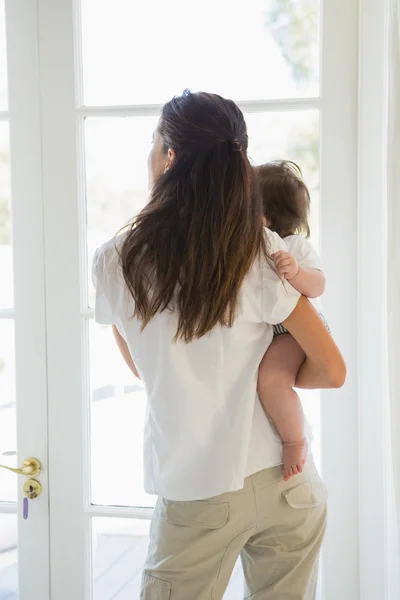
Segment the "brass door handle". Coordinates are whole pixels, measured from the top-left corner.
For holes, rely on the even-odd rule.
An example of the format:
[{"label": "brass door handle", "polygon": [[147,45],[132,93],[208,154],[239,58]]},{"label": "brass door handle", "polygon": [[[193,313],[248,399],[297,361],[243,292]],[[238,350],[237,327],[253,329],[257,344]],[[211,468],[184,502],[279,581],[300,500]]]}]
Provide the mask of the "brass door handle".
[{"label": "brass door handle", "polygon": [[24,461],[20,468],[12,468],[5,465],[0,465],[0,468],[2,468],[12,472],[18,475],[24,475],[30,477],[34,477],[40,474],[41,470],[41,464],[39,460],[35,458],[31,457]]}]

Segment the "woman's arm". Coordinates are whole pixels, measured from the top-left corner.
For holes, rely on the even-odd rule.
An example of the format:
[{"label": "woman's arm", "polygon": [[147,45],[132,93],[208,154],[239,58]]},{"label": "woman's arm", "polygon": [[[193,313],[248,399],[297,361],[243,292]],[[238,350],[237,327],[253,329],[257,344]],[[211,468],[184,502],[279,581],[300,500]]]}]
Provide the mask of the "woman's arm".
[{"label": "woman's arm", "polygon": [[297,388],[310,389],[318,389],[339,388],[343,386],[346,376],[346,366],[343,358],[333,339],[319,315],[307,298],[301,296],[294,310],[283,323],[286,328],[296,340],[306,354],[306,358],[298,373],[295,384]]},{"label": "woman's arm", "polygon": [[124,338],[120,334],[118,330],[115,325],[112,326],[113,334],[115,339],[122,356],[125,362],[129,368],[136,377],[140,379],[140,377],[130,353],[129,349]]}]

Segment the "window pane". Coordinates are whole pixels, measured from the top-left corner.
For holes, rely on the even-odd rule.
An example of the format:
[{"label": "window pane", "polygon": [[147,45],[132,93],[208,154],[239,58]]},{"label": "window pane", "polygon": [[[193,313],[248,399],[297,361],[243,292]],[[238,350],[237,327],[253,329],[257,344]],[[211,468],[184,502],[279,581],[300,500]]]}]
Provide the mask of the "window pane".
[{"label": "window pane", "polygon": [[186,0],[167,2],[160,0],[138,3],[126,0],[81,0],[82,18],[84,101],[88,105],[163,103],[185,88],[214,92],[239,100],[310,96],[318,94],[318,42],[319,0],[217,0],[208,0],[195,4]]},{"label": "window pane", "polygon": [[89,267],[89,285],[91,301],[94,297],[90,278],[90,264],[95,249],[114,235],[146,204],[148,192],[147,159],[151,147],[152,135],[159,119],[152,117],[142,117],[140,118],[93,118],[85,120],[85,138],[87,217],[87,235]]},{"label": "window pane", "polygon": [[0,111],[7,109],[8,105],[7,65],[6,42],[5,14],[5,0],[0,0]]},{"label": "window pane", "polygon": [[[15,396],[15,364],[14,341],[14,323],[10,320],[0,320],[0,462],[9,466],[16,467],[16,456],[2,456],[2,452],[16,451],[16,419]],[[1,511],[1,501],[16,501],[17,497],[17,477],[8,471],[0,468],[0,513]]]},{"label": "window pane", "polygon": [[[145,407],[145,399],[143,389],[124,364],[117,351],[109,328],[90,324],[92,400],[92,501],[96,504],[151,506],[155,501],[142,492],[142,435]],[[95,118],[87,120],[85,132],[88,217],[88,255],[90,260],[96,247],[110,237],[145,204],[147,197],[147,160],[152,132],[158,120],[144,116],[143,118]],[[312,218],[313,241],[318,247],[319,128],[319,115],[317,111],[296,111],[292,112],[271,112],[246,115],[250,139],[249,154],[255,163],[284,158],[296,161],[302,169],[311,191],[313,211]],[[306,411],[314,430],[316,459],[319,460],[319,397],[308,393],[303,395]],[[127,478],[120,459],[122,455],[132,462],[132,478]],[[108,478],[105,484],[103,465],[107,465]],[[105,432],[112,442],[104,445]],[[90,283],[90,296],[93,301],[93,291]]]},{"label": "window pane", "polygon": [[17,562],[17,519],[16,515],[6,514],[0,514],[0,600],[18,600],[18,585]]},{"label": "window pane", "polygon": [[321,440],[320,436],[321,432],[320,398],[320,394],[319,390],[297,390],[301,399],[304,413],[311,427],[313,440],[311,449],[315,463],[319,471],[321,470]]},{"label": "window pane", "polygon": [[[98,518],[92,518],[93,560],[93,587],[94,591],[93,600],[133,600],[139,598],[142,572],[147,553],[150,521],[130,519]],[[242,600],[244,583],[241,568],[238,562],[223,600]]]},{"label": "window pane", "polygon": [[[111,237],[143,207],[147,200],[147,158],[150,150],[152,134],[158,119],[151,117],[132,118],[91,118],[86,120],[85,125],[88,260],[90,265],[95,248]],[[255,163],[259,164],[268,160],[286,158],[299,163],[312,194],[312,221],[313,241],[318,247],[318,224],[319,148],[319,115],[317,111],[294,111],[292,112],[270,112],[245,115],[248,126],[250,143],[249,154]],[[93,290],[89,276],[90,305],[93,301]]]},{"label": "window pane", "polygon": [[138,599],[140,595],[140,590],[142,570],[147,554],[150,521],[130,519],[98,518],[92,518],[93,560],[93,600],[111,600],[115,598],[128,599]]},{"label": "window pane", "polygon": [[310,190],[311,196],[311,219],[312,241],[318,249],[319,243],[319,112],[315,110],[305,110],[301,111],[256,113],[245,115],[248,128],[249,140],[249,155],[255,164],[261,164],[266,161],[282,159],[291,160],[300,166],[306,183]]},{"label": "window pane", "polygon": [[12,308],[13,304],[13,277],[12,256],[11,233],[10,183],[9,144],[9,132],[8,123],[4,122],[0,122],[0,309]]},{"label": "window pane", "polygon": [[154,506],[154,498],[143,491],[143,435],[145,416],[145,395],[142,384],[131,373],[123,361],[115,344],[110,327],[100,326],[91,322],[89,328],[90,333],[91,403],[91,500],[93,504],[149,507]]}]

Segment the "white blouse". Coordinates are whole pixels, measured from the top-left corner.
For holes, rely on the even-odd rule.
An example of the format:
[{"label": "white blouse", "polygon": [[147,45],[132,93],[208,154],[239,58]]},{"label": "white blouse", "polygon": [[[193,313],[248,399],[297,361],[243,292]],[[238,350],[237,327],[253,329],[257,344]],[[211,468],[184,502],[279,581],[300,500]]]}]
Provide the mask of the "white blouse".
[{"label": "white blouse", "polygon": [[[281,443],[268,422],[258,398],[256,388],[259,363],[273,337],[272,325],[284,321],[295,308],[300,294],[287,282],[283,283],[265,259],[256,260],[242,286],[237,316],[232,328],[217,326],[208,334],[187,344],[182,341],[174,341],[177,325],[176,315],[168,310],[156,315],[142,332],[139,320],[132,318],[134,306],[122,276],[116,245],[122,241],[118,238],[110,241],[97,250],[93,264],[93,278],[96,288],[95,318],[98,323],[116,325],[126,342],[145,387],[148,403],[144,441],[145,492],[178,501],[200,500],[242,488],[246,476],[281,463]],[[284,242],[275,234],[266,229],[265,233],[270,253],[286,249]]]}]

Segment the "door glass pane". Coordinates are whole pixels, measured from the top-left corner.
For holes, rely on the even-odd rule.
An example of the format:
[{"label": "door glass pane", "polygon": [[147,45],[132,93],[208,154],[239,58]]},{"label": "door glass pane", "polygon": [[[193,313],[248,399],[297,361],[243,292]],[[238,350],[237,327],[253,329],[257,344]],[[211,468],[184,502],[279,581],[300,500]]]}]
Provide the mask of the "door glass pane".
[{"label": "door glass pane", "polygon": [[18,585],[17,562],[17,519],[16,515],[8,514],[0,514],[0,600],[18,600]]},{"label": "door glass pane", "polygon": [[145,394],[141,382],[135,378],[126,366],[118,351],[112,335],[111,328],[90,322],[90,335],[91,425],[91,500],[93,504],[134,506],[145,507],[154,506],[154,498],[143,491],[143,435],[145,416]]},{"label": "door glass pane", "polygon": [[[92,518],[93,585],[93,600],[135,600],[139,598],[142,572],[147,553],[150,522],[145,520],[104,518]],[[240,565],[238,562],[223,600],[242,600],[244,583]]]},{"label": "door glass pane", "polygon": [[[15,364],[14,341],[14,322],[11,320],[0,319],[0,463],[5,464],[12,467],[16,466],[16,455],[9,456],[8,452],[16,450],[16,419],[15,396]],[[13,474],[3,469],[0,469],[0,513],[1,511],[1,501],[16,501],[17,497],[17,477]],[[4,451],[8,454],[3,455]]]},{"label": "door glass pane", "polygon": [[86,105],[108,105],[162,103],[186,88],[214,92],[239,100],[311,96],[318,94],[318,40],[319,0],[231,0],[205,0],[196,4],[182,0],[167,2],[160,0],[137,3],[127,0],[81,0],[84,100]]},{"label": "door glass pane", "polygon": [[7,65],[6,42],[5,12],[5,0],[0,0],[0,111],[6,110],[8,105],[7,74]]},{"label": "door glass pane", "polygon": [[271,112],[249,114],[245,115],[248,128],[249,140],[249,155],[255,164],[261,164],[270,160],[284,159],[293,161],[300,166],[306,183],[309,188],[311,196],[311,219],[312,241],[318,249],[319,243],[319,112],[314,110],[304,110],[306,111]]},{"label": "door glass pane", "polygon": [[[90,348],[92,415],[91,461],[92,465],[92,503],[100,504],[152,506],[155,500],[144,493],[142,487],[142,445],[145,398],[141,385],[128,370],[117,350],[109,328],[90,324]],[[90,263],[95,248],[109,238],[145,204],[147,197],[147,159],[151,138],[157,119],[144,117],[140,118],[95,118],[86,120],[86,157],[88,236],[88,255]],[[250,139],[249,154],[255,163],[284,158],[293,160],[300,165],[312,195],[312,230],[314,243],[318,247],[319,127],[319,115],[317,111],[296,111],[292,112],[271,112],[246,115]],[[314,430],[316,458],[319,461],[319,403],[317,394],[304,393],[303,397],[307,414]],[[126,460],[131,466],[132,478],[126,476]],[[91,305],[93,301],[93,285],[89,283]],[[109,436],[110,442],[104,445],[104,435]],[[108,475],[106,481],[103,476],[105,464]]]},{"label": "door glass pane", "polygon": [[312,445],[311,447],[314,460],[316,465],[319,470],[321,469],[321,439],[320,437],[321,429],[320,425],[321,421],[320,408],[320,390],[297,390],[302,402],[304,413],[312,429]]},{"label": "door glass pane", "polygon": [[0,309],[13,308],[13,276],[12,257],[11,234],[10,179],[9,144],[9,132],[8,123],[4,122],[0,122]]},{"label": "door glass pane", "polygon": [[125,600],[138,599],[140,595],[140,589],[142,570],[147,554],[150,521],[146,520],[103,518],[92,518],[93,585],[93,600],[109,600],[116,599]]},{"label": "door glass pane", "polygon": [[[146,204],[148,192],[147,159],[150,151],[153,131],[156,127],[158,119],[153,117],[142,117],[138,118],[93,118],[85,120],[85,155],[87,211],[87,236],[89,267],[88,272],[90,276],[90,265],[95,249],[114,235]],[[89,289],[94,296],[89,276]]]},{"label": "door glass pane", "polygon": [[[145,205],[148,195],[147,160],[151,145],[152,134],[157,124],[157,118],[149,117],[132,118],[90,118],[85,121],[86,188],[87,206],[87,237],[89,266],[96,248],[109,239]],[[268,160],[286,158],[299,163],[312,195],[312,221],[313,241],[318,247],[318,230],[319,142],[319,115],[317,111],[295,111],[291,112],[270,112],[245,115],[249,133],[249,155],[257,165]],[[89,305],[93,303],[93,290],[89,275]]]}]

